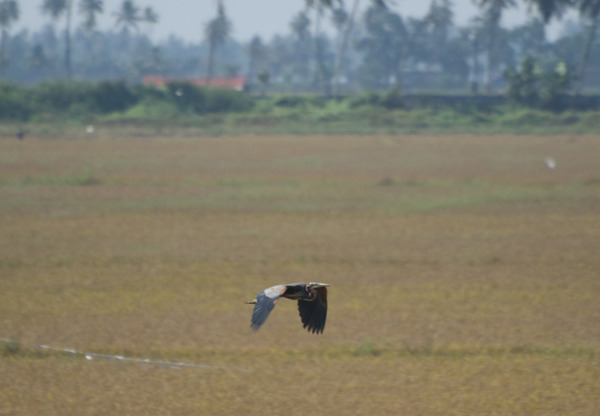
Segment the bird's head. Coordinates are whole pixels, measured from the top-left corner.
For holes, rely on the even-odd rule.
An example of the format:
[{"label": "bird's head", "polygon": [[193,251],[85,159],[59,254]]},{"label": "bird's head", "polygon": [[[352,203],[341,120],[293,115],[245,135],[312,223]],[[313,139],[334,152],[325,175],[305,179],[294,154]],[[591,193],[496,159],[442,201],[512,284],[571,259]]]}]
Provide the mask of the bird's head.
[{"label": "bird's head", "polygon": [[307,288],[310,289],[316,289],[318,288],[331,286],[330,284],[317,282],[311,282],[307,284]]}]

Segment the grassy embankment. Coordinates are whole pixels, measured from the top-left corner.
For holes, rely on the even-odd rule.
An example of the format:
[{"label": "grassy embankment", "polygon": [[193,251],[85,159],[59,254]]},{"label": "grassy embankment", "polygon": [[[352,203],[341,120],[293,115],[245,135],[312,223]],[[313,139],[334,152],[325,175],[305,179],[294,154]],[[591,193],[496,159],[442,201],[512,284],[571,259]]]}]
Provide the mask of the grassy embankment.
[{"label": "grassy embankment", "polygon": [[[225,98],[215,93],[223,102],[213,99],[216,110],[195,110],[196,101],[180,103],[161,90],[162,98],[131,98],[139,101],[119,110],[101,111],[92,105],[79,102],[88,96],[55,106],[46,104],[24,106],[27,116],[7,118],[5,113],[0,128],[0,137],[13,137],[18,129],[22,129],[28,137],[55,138],[83,138],[87,126],[95,125],[95,136],[108,137],[122,134],[141,137],[188,137],[247,134],[271,135],[276,134],[497,134],[596,134],[600,131],[600,112],[596,110],[554,112],[508,105],[456,105],[428,102],[405,105],[399,97],[399,107],[387,107],[380,95],[359,96],[341,100],[325,99],[321,97],[273,97],[254,101],[247,96],[226,94]],[[36,102],[42,98],[31,97],[21,100],[25,103]],[[52,94],[46,101],[56,99]]]}]

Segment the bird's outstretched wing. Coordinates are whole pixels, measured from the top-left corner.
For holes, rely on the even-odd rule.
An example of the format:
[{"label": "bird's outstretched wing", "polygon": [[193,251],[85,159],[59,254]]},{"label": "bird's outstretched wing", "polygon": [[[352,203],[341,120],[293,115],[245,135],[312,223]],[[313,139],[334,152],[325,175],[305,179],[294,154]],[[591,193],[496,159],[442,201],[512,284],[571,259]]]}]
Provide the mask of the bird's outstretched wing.
[{"label": "bird's outstretched wing", "polygon": [[284,294],[287,289],[286,285],[277,285],[266,289],[258,294],[256,298],[256,302],[251,319],[251,327],[255,332],[263,325],[275,305],[276,301]]},{"label": "bird's outstretched wing", "polygon": [[325,325],[327,313],[327,287],[316,288],[317,296],[313,301],[298,300],[298,306],[299,312],[304,328],[313,333],[322,333]]}]

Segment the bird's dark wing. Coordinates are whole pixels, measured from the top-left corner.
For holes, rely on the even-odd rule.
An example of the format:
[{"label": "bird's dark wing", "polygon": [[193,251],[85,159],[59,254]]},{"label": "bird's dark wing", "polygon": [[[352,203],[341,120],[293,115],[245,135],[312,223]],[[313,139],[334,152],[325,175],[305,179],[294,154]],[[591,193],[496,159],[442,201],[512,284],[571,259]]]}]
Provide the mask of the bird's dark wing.
[{"label": "bird's dark wing", "polygon": [[276,302],[287,289],[286,285],[277,285],[264,290],[256,296],[256,301],[251,320],[251,327],[255,332],[263,325],[270,313],[274,307]]},{"label": "bird's dark wing", "polygon": [[327,313],[327,287],[316,288],[317,295],[316,299],[312,301],[298,300],[298,306],[299,312],[304,328],[313,333],[322,333],[325,325]]}]

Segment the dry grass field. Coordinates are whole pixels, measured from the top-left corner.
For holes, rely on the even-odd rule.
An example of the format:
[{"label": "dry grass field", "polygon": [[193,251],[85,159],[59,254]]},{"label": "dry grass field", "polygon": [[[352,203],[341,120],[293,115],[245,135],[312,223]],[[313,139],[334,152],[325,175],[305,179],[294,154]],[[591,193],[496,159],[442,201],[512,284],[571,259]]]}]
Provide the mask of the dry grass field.
[{"label": "dry grass field", "polygon": [[[343,136],[246,136],[206,138],[104,138],[97,139],[0,141],[0,336],[22,344],[0,343],[0,415],[378,415],[599,415],[600,407],[600,139],[595,136]],[[243,302],[272,284],[314,280],[331,283],[328,321],[323,335],[315,336],[303,330],[294,303],[283,299],[257,334],[249,330],[251,307]],[[200,364],[206,368],[173,368],[158,364],[104,359],[33,348],[35,344],[94,353]],[[555,169],[547,167],[546,157],[555,159]]]}]

